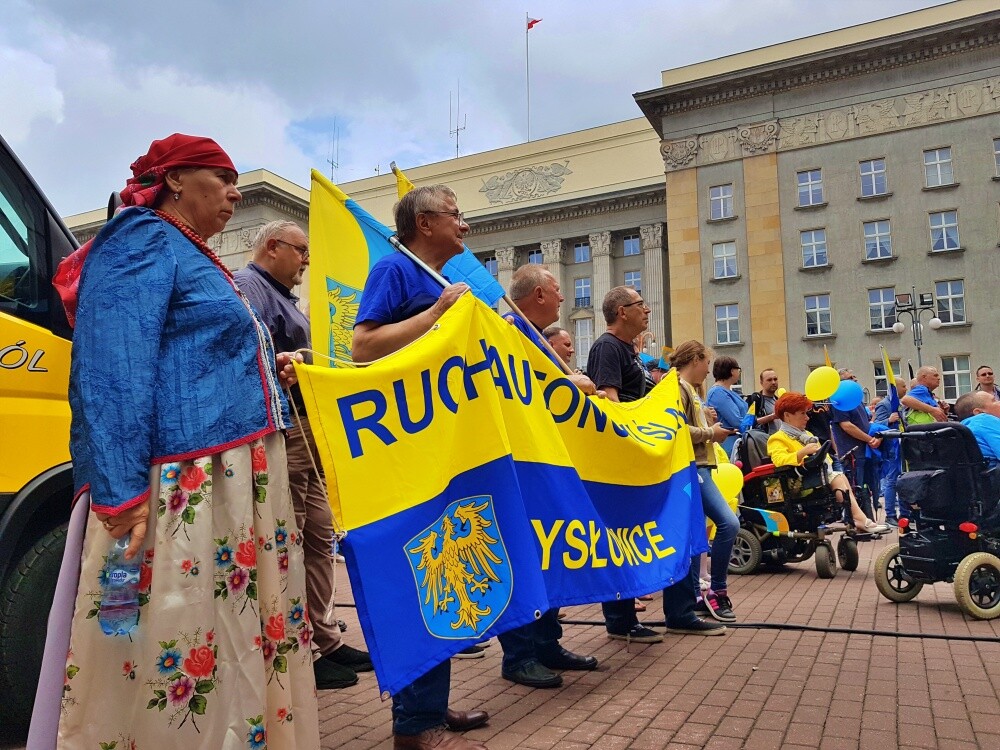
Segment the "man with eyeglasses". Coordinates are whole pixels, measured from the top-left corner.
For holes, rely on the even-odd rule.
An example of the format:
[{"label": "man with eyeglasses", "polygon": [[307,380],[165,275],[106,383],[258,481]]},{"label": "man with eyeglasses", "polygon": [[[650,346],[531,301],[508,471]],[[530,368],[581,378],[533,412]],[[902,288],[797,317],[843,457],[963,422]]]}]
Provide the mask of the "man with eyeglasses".
[{"label": "man with eyeglasses", "polygon": [[1000,401],[1000,387],[996,386],[994,372],[992,366],[982,365],[976,371],[977,384],[974,390],[986,392],[991,394],[995,400]]},{"label": "man with eyeglasses", "polygon": [[[636,401],[644,396],[646,391],[646,377],[633,344],[634,339],[648,328],[650,308],[634,288],[626,286],[612,288],[605,296],[601,307],[608,330],[594,341],[588,357],[587,372],[598,389],[605,392],[607,399],[620,402]],[[671,632],[707,635],[714,635],[725,630],[721,624],[705,622],[695,615],[695,591],[697,583],[697,564],[681,580],[663,590],[663,604],[667,625]],[[663,635],[641,624],[637,619],[633,598],[601,603],[609,638],[643,643],[657,643],[663,641]]]},{"label": "man with eyeglasses", "polygon": [[[359,681],[358,672],[374,670],[369,654],[342,643],[338,622],[326,623],[323,617],[334,594],[333,523],[322,476],[312,466],[321,466],[299,386],[295,384],[289,391],[293,416],[299,420],[286,434],[289,485],[298,526],[302,533],[306,575],[306,597],[314,631],[313,645],[319,656],[313,664],[318,689],[339,689],[352,686]],[[309,264],[309,241],[303,230],[292,221],[273,221],[259,230],[251,246],[251,261],[247,267],[234,273],[234,281],[250,302],[270,331],[277,351],[292,352],[310,346],[310,323],[298,306],[299,298],[293,293]]]},{"label": "man with eyeglasses", "polygon": [[[351,357],[358,362],[369,362],[393,353],[428,332],[437,321],[470,288],[463,283],[442,286],[402,252],[396,252],[381,258],[372,268],[366,281],[354,328]],[[446,733],[444,729],[467,730],[485,723],[489,718],[485,711],[460,712],[448,709],[451,668],[447,658],[392,696],[393,750],[486,750],[485,745]],[[440,272],[448,260],[464,251],[464,236],[470,230],[458,208],[456,194],[444,184],[416,188],[405,195],[394,207],[394,217],[400,241],[428,266]]]}]

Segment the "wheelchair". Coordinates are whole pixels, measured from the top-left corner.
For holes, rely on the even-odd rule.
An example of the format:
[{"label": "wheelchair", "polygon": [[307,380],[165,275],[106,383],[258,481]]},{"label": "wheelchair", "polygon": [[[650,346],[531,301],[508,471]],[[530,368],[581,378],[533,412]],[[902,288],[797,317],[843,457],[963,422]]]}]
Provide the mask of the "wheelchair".
[{"label": "wheelchair", "polygon": [[905,471],[896,482],[897,497],[910,506],[910,516],[899,520],[899,542],[885,549],[875,562],[875,582],[881,595],[894,602],[901,603],[914,599],[926,583],[952,582],[956,600],[963,612],[978,620],[1000,618],[1000,468],[987,466],[972,432],[961,423],[916,424],[903,432],[881,432],[883,438],[900,440]]},{"label": "wheelchair", "polygon": [[829,487],[830,475],[827,460],[832,444],[825,442],[820,451],[806,459],[803,466],[774,467],[767,452],[767,433],[750,429],[740,438],[734,451],[744,473],[744,485],[739,509],[740,529],[735,540],[728,570],[731,574],[744,575],[756,572],[763,563],[778,565],[803,562],[814,557],[818,578],[834,578],[839,567],[847,571],[855,571],[859,563],[858,541],[874,539],[874,535],[861,533],[851,528],[840,534],[835,553],[833,540],[839,530],[830,527],[842,520],[844,505],[836,492]]}]

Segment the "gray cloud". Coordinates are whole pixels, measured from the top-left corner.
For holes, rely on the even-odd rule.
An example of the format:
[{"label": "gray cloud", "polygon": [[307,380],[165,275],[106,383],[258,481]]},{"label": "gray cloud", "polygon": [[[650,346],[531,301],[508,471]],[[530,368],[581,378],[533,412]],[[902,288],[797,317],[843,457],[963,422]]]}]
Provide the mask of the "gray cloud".
[{"label": "gray cloud", "polygon": [[[461,135],[462,154],[517,144],[525,138],[524,11],[501,1],[349,2],[174,0],[169,4],[80,3],[75,0],[8,0],[0,36],[0,130],[33,172],[59,210],[68,214],[103,206],[109,191],[122,187],[130,163],[155,139],[177,130],[215,136],[243,170],[263,167],[306,185],[310,166],[326,171],[334,120],[340,129],[338,180],[347,181],[369,175],[395,158],[404,167],[453,157],[455,143],[449,135],[449,94],[461,86],[461,101],[468,125]],[[932,0],[840,0],[835,4],[804,0],[637,0],[623,4],[580,0],[532,0],[530,13],[544,20],[531,31],[532,138],[539,138],[639,116],[631,94],[658,86],[662,70],[939,3]]]}]

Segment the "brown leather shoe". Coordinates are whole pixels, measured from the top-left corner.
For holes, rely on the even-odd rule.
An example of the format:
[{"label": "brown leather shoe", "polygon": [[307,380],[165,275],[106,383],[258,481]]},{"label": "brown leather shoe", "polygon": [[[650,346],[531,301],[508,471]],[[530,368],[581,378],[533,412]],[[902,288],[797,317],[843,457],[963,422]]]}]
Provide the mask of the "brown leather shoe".
[{"label": "brown leather shoe", "polygon": [[482,710],[466,711],[460,711],[448,709],[445,718],[445,725],[450,731],[457,732],[461,732],[473,729],[481,726],[487,723],[489,719],[488,713]]},{"label": "brown leather shoe", "polygon": [[443,726],[430,729],[415,735],[393,735],[393,750],[489,750],[484,744],[472,742],[460,736],[446,732]]}]

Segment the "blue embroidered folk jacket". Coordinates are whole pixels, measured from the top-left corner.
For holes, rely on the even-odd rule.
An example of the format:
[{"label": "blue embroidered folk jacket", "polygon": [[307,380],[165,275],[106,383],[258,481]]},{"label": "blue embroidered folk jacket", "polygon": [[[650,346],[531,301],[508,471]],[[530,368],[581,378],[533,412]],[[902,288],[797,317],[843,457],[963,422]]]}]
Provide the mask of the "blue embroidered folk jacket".
[{"label": "blue embroidered folk jacket", "polygon": [[150,494],[150,466],[211,454],[244,444],[284,427],[288,422],[288,406],[275,374],[275,355],[268,330],[260,324],[227,275],[178,230],[147,208],[131,208],[121,213],[99,233],[83,267],[72,353],[69,399],[73,414],[70,445],[77,491],[90,488],[92,510],[113,514],[145,501]]}]

